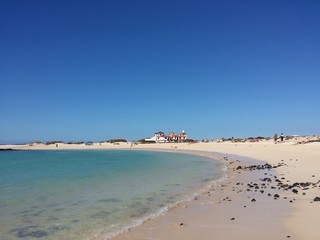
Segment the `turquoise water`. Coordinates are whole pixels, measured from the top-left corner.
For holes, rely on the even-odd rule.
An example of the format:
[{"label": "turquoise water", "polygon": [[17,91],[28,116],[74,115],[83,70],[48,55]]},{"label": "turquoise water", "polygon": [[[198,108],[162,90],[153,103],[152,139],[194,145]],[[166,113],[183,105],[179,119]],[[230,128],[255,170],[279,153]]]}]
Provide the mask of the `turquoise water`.
[{"label": "turquoise water", "polygon": [[63,150],[59,151],[10,151],[0,152],[0,240],[23,239],[58,239],[62,240],[101,239],[107,239],[131,226],[138,225],[145,219],[156,216],[178,202],[190,198],[201,188],[207,186],[224,175],[223,164],[218,161],[194,155],[162,152],[136,151],[98,151]]}]

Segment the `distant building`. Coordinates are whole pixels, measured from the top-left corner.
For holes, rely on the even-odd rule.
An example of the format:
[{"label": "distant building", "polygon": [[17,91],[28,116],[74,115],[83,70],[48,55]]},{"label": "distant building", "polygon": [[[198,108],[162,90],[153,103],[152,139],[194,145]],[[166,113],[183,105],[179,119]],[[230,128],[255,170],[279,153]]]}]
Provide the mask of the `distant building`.
[{"label": "distant building", "polygon": [[145,141],[149,142],[147,141],[154,142],[152,141],[156,142],[160,142],[165,143],[163,142],[168,142],[168,140],[164,133],[160,131],[161,132],[157,132],[154,134],[155,135],[149,138],[146,138]]},{"label": "distant building", "polygon": [[174,134],[174,132],[171,132],[167,135],[160,131],[161,132],[156,132],[153,137],[147,138],[145,140],[146,142],[150,141],[151,142],[163,143],[170,142],[181,142],[187,139],[187,135],[185,131],[184,130],[179,134]]}]

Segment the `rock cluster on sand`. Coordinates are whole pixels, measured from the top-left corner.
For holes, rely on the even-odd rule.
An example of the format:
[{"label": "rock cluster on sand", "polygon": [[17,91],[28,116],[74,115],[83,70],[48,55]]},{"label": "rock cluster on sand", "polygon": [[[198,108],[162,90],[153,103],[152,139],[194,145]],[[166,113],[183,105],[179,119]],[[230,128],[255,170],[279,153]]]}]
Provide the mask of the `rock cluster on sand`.
[{"label": "rock cluster on sand", "polygon": [[[289,191],[295,194],[299,194],[301,190],[303,196],[305,196],[307,190],[316,188],[320,188],[320,179],[316,182],[308,182],[310,181],[302,182],[295,182],[291,184],[288,182],[291,182],[282,176],[280,180],[277,176],[273,176],[273,178],[267,177],[260,179],[261,183],[254,183],[252,182],[247,184],[247,192],[260,190],[258,191],[263,194],[266,191],[260,189],[266,189],[269,187],[274,190]],[[251,171],[258,170],[269,170],[274,169],[279,167],[288,166],[284,163],[279,163],[276,165],[272,165],[267,163],[262,165],[238,166],[234,169],[238,170],[247,170]],[[275,193],[273,196],[275,200],[280,199],[280,193]],[[320,197],[316,197],[312,200],[315,202],[320,201]],[[253,198],[250,202],[254,202],[257,200]],[[272,196],[272,194],[268,193],[268,196]],[[291,204],[294,201],[290,200]],[[316,177],[313,174],[312,177]],[[285,196],[284,199],[288,199]]]}]

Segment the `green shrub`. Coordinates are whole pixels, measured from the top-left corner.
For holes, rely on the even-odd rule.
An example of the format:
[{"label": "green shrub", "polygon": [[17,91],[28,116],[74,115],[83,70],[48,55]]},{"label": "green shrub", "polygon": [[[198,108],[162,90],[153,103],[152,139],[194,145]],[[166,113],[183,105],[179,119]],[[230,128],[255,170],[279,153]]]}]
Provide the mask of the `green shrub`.
[{"label": "green shrub", "polygon": [[105,142],[110,143],[124,142],[127,142],[127,140],[125,139],[111,139]]},{"label": "green shrub", "polygon": [[46,142],[45,145],[49,145],[53,144],[64,143],[63,141],[48,141],[50,142]]},{"label": "green shrub", "polygon": [[138,141],[140,144],[145,144],[156,143],[156,141],[147,141],[144,139],[142,139]]}]

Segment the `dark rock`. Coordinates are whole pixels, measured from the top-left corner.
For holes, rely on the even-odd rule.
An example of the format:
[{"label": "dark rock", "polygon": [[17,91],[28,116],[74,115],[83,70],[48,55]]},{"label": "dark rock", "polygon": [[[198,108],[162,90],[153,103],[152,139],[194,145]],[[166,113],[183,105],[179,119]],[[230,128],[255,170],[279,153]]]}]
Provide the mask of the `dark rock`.
[{"label": "dark rock", "polygon": [[315,203],[316,201],[320,201],[320,197],[315,197],[314,199]]},{"label": "dark rock", "polygon": [[274,198],[279,198],[280,197],[277,193],[276,195],[275,193]]},{"label": "dark rock", "polygon": [[298,193],[298,190],[294,189],[291,191],[296,194]]},{"label": "dark rock", "polygon": [[233,218],[229,219],[231,220],[235,220],[234,216]]},{"label": "dark rock", "polygon": [[272,181],[271,178],[264,178],[260,180],[270,182]]},{"label": "dark rock", "polygon": [[254,198],[250,201],[252,202],[256,202],[256,199]]},{"label": "dark rock", "polygon": [[184,223],[182,222],[178,225],[180,226],[184,226]]},{"label": "dark rock", "polygon": [[297,187],[301,184],[297,182],[296,182],[292,184],[292,187]]},{"label": "dark rock", "polygon": [[309,182],[300,182],[300,186],[304,188],[305,188],[311,185],[313,183]]}]

